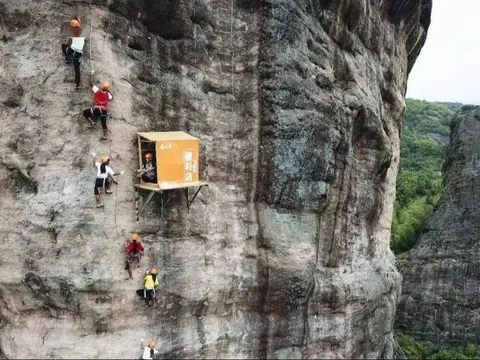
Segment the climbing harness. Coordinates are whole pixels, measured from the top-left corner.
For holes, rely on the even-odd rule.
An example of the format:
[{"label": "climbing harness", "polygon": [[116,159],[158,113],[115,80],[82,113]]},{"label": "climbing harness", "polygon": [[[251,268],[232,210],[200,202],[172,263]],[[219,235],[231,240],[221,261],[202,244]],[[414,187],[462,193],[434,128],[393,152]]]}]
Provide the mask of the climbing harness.
[{"label": "climbing harness", "polygon": [[144,298],[147,299],[147,291],[152,291],[153,295],[152,299],[155,299],[156,297],[156,295],[155,288],[151,289],[144,288]]}]

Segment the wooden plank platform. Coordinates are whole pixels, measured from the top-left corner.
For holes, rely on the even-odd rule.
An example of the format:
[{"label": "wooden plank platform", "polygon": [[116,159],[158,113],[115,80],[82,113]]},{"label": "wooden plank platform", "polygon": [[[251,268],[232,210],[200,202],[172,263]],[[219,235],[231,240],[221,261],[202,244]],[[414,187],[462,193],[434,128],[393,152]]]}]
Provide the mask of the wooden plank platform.
[{"label": "wooden plank platform", "polygon": [[195,187],[208,186],[208,183],[203,181],[197,181],[193,182],[183,183],[159,185],[156,183],[147,183],[135,184],[134,186],[138,188],[150,191],[161,192],[168,190],[180,189],[184,188]]}]

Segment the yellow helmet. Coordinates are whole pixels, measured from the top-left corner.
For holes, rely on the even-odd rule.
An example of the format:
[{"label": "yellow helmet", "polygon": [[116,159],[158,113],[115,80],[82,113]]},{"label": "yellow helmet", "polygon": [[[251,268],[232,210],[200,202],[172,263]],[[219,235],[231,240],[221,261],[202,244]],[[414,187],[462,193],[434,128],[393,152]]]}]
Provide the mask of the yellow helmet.
[{"label": "yellow helmet", "polygon": [[131,235],[131,240],[138,240],[138,234],[134,233]]},{"label": "yellow helmet", "polygon": [[105,163],[110,159],[109,156],[105,155],[103,155],[100,159],[100,161],[102,164]]},{"label": "yellow helmet", "polygon": [[153,274],[151,275],[157,274],[157,269],[153,267],[152,267],[149,272],[151,274]]},{"label": "yellow helmet", "polygon": [[101,88],[104,92],[105,91],[109,90],[110,85],[108,81],[106,81],[102,84]]},{"label": "yellow helmet", "polygon": [[156,344],[153,340],[148,343],[148,347],[151,349],[154,349],[156,345]]},{"label": "yellow helmet", "polygon": [[77,28],[80,27],[80,22],[76,19],[72,19],[70,22],[70,26],[73,28]]}]

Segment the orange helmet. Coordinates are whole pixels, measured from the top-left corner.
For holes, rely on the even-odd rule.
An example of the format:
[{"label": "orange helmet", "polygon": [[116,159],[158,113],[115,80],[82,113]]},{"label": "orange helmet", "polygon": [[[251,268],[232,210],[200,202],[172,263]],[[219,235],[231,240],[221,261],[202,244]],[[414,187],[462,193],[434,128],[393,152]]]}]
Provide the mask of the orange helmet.
[{"label": "orange helmet", "polygon": [[109,156],[105,155],[101,157],[100,160],[100,161],[102,164],[105,163],[110,159]]},{"label": "orange helmet", "polygon": [[134,240],[138,240],[138,234],[134,233],[131,235],[131,239]]},{"label": "orange helmet", "polygon": [[145,158],[148,159],[153,159],[153,154],[149,153],[148,153],[146,155],[145,153]]},{"label": "orange helmet", "polygon": [[76,28],[80,27],[80,23],[77,19],[74,19],[70,20],[70,25],[72,28]]},{"label": "orange helmet", "polygon": [[101,88],[104,92],[105,91],[109,90],[110,85],[108,81],[106,81],[102,84]]}]

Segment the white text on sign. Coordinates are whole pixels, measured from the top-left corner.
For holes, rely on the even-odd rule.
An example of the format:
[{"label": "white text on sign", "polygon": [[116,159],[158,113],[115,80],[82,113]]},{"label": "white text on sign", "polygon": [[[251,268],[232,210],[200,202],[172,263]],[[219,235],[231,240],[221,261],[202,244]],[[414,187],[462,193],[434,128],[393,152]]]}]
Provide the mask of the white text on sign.
[{"label": "white text on sign", "polygon": [[161,151],[162,150],[172,149],[172,144],[162,144],[160,147]]}]

